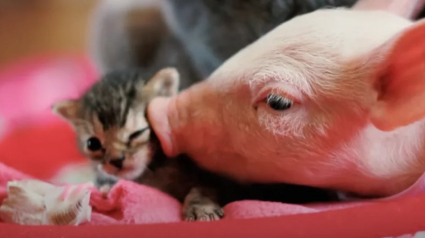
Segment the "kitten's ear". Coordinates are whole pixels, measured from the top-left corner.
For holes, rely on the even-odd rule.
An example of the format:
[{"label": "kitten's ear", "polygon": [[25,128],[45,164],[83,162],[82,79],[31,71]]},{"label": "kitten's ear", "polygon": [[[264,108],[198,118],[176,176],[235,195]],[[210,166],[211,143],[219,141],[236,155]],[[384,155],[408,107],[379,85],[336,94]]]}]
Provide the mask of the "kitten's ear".
[{"label": "kitten's ear", "polygon": [[167,97],[176,95],[178,93],[179,83],[179,79],[180,77],[178,71],[174,68],[164,68],[156,73],[149,81],[146,85],[147,88],[153,92],[154,96],[165,96]]},{"label": "kitten's ear", "polygon": [[52,112],[58,115],[64,119],[69,122],[71,122],[76,119],[77,119],[79,105],[79,101],[77,100],[66,100],[55,103],[52,108]]},{"label": "kitten's ear", "polygon": [[373,77],[378,94],[377,99],[371,110],[371,121],[377,128],[387,131],[413,123],[425,117],[425,20],[416,23],[391,39],[376,51],[370,55],[370,59],[378,59],[379,63],[374,68],[375,77]]}]

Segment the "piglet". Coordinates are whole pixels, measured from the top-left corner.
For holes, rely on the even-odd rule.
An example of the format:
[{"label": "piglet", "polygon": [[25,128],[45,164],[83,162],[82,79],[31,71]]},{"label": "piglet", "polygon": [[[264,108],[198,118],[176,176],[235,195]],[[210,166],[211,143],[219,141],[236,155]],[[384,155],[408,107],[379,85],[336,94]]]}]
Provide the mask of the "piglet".
[{"label": "piglet", "polygon": [[332,9],[320,10],[297,17],[279,26],[229,59],[205,81],[193,86],[175,97],[154,99],[148,108],[148,115],[167,155],[174,156],[183,153],[189,154],[201,166],[210,170],[228,175],[240,181],[271,182],[281,182],[335,189],[367,196],[388,196],[404,190],[416,181],[425,170],[425,44],[425,21],[413,22],[407,19],[415,16],[425,1],[403,0],[397,1],[363,0],[352,9]]}]

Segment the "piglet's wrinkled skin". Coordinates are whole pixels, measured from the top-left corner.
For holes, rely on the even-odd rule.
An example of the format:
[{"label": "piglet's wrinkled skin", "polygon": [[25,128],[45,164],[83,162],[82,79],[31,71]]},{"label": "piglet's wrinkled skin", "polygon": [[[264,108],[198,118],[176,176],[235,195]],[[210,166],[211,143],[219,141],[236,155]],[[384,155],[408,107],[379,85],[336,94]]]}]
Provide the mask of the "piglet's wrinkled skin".
[{"label": "piglet's wrinkled skin", "polygon": [[[413,22],[407,19],[417,13],[417,5],[423,6],[423,1],[384,1],[364,0],[357,5],[357,9],[335,9],[319,10],[293,19],[281,25],[225,62],[209,79],[192,87],[173,98],[160,98],[153,100],[148,109],[148,114],[166,152],[170,157],[185,152],[207,169],[226,174],[242,181],[273,182],[285,182],[330,188],[372,196],[388,196],[404,190],[417,180],[425,169],[425,32],[425,21]],[[287,110],[277,111],[268,106],[265,99],[270,92],[294,101],[293,106]]]}]

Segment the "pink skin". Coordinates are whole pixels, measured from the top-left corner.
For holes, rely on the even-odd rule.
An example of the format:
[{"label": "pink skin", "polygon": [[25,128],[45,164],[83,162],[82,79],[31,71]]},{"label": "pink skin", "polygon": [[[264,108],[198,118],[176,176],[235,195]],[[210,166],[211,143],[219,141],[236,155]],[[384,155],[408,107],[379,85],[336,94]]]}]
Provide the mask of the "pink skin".
[{"label": "pink skin", "polygon": [[[425,122],[422,118],[425,114],[424,76],[425,72],[425,22],[413,23],[398,16],[410,17],[415,14],[418,5],[424,6],[424,1],[384,1],[390,5],[376,5],[376,0],[364,0],[358,4],[358,9],[382,9],[395,13],[341,10],[324,10],[302,16],[283,24],[227,61],[207,80],[192,87],[173,98],[156,98],[148,106],[149,119],[168,157],[186,152],[202,166],[213,171],[224,173],[242,181],[273,182],[285,182],[330,188],[374,196],[388,196],[402,191],[415,182],[425,169]],[[276,111],[268,106],[264,99],[271,93],[292,100],[294,105],[286,111]],[[394,2],[405,3],[406,7],[394,6]]]},{"label": "pink skin", "polygon": [[[223,90],[217,90],[207,81],[191,88],[174,98],[157,98],[149,106],[149,117],[167,155],[174,156],[183,153],[189,153],[200,165],[217,172],[224,173],[242,181],[271,182],[286,182],[340,188],[346,185],[344,180],[337,180],[331,183],[327,180],[330,176],[343,177],[350,168],[333,171],[336,167],[322,166],[309,158],[309,154],[297,154],[297,150],[305,150],[314,151],[311,147],[320,148],[312,153],[320,154],[325,153],[324,149],[333,150],[333,144],[338,145],[337,141],[332,143],[333,137],[328,140],[320,140],[321,136],[312,133],[307,136],[314,142],[314,146],[304,143],[304,138],[294,138],[289,141],[284,137],[285,143],[280,143],[277,136],[270,131],[264,130],[258,119],[258,112],[267,113],[275,113],[265,106],[256,110],[254,106],[258,105],[250,95],[250,88],[243,84],[236,84]],[[350,172],[359,177],[361,173],[354,170]],[[288,160],[278,159],[288,157],[290,154],[292,158]]]}]

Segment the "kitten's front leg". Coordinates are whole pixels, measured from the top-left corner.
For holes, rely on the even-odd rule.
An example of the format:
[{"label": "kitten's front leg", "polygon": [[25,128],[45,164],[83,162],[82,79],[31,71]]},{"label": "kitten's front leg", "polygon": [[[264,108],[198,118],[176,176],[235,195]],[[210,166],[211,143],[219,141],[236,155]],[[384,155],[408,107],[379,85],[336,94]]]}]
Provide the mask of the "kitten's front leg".
[{"label": "kitten's front leg", "polygon": [[104,197],[106,197],[113,186],[117,183],[119,179],[117,177],[110,175],[106,174],[102,171],[96,170],[96,172],[95,185]]},{"label": "kitten's front leg", "polygon": [[215,190],[199,187],[193,187],[185,198],[183,206],[183,218],[187,221],[207,221],[220,220],[224,215],[223,209],[220,206],[216,201],[216,194]]}]

